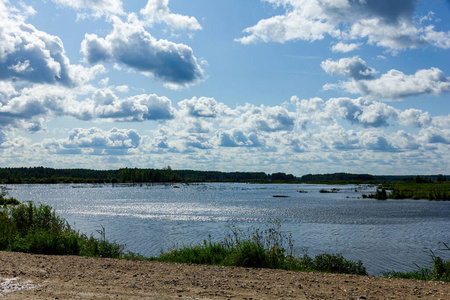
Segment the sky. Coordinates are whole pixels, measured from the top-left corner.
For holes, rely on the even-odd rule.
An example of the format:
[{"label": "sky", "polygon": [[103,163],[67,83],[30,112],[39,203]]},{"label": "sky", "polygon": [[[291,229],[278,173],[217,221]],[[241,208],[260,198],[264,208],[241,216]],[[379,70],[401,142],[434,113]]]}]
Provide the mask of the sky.
[{"label": "sky", "polygon": [[341,172],[385,175],[450,174],[450,0],[250,0],[39,0],[15,1],[0,0],[0,167],[35,167],[109,169],[131,167],[253,172],[283,172],[297,175]]}]

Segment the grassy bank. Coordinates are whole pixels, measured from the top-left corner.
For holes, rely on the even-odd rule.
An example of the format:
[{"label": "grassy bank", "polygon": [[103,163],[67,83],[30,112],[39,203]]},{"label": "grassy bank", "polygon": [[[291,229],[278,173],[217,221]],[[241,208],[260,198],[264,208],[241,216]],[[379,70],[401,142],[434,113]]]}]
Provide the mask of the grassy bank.
[{"label": "grassy bank", "polygon": [[298,271],[309,271],[352,274],[363,275],[367,275],[366,270],[361,261],[355,262],[349,261],[339,254],[320,254],[313,258],[307,255],[297,256],[293,255],[294,242],[291,234],[284,234],[281,230],[281,224],[277,221],[271,223],[267,223],[264,229],[255,228],[246,233],[238,229],[234,224],[228,227],[230,232],[222,243],[215,243],[209,240],[200,245],[175,248],[167,252],[162,253],[157,259],[159,261],[185,263],[248,267],[280,269]]},{"label": "grassy bank", "polygon": [[113,243],[108,242],[103,234],[101,238],[89,237],[75,230],[64,220],[56,215],[54,211],[48,206],[42,205],[37,206],[33,203],[28,203],[15,206],[4,206],[0,211],[0,250],[24,252],[30,253],[43,254],[74,255],[97,257],[104,257],[119,258],[123,256],[123,246]]}]

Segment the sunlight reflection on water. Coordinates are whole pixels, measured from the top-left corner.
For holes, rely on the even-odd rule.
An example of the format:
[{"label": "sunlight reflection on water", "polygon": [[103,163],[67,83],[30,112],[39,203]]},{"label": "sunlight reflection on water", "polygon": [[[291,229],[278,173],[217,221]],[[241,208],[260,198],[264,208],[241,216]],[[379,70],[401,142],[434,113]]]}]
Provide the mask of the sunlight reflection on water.
[{"label": "sunlight reflection on water", "polygon": [[[376,274],[390,270],[415,270],[414,262],[424,267],[429,261],[428,253],[422,250],[426,247],[436,250],[439,242],[449,241],[448,229],[450,225],[450,202],[437,202],[405,200],[397,201],[381,201],[360,198],[363,193],[368,194],[374,191],[374,186],[271,185],[228,183],[182,185],[178,188],[168,185],[137,186],[85,185],[9,185],[10,195],[22,201],[30,200],[52,206],[60,215],[82,232],[95,235],[101,225],[106,228],[108,238],[127,245],[127,249],[147,256],[155,255],[176,245],[188,245],[200,243],[210,235],[214,241],[222,241],[228,232],[226,227],[233,220],[244,231],[251,227],[263,227],[266,222],[280,218],[283,232],[293,232],[297,255],[306,252],[312,256],[323,252],[342,253],[347,259],[362,260],[369,273]],[[339,192],[324,194],[318,192],[322,189],[338,188]],[[299,189],[308,193],[298,193]]]}]

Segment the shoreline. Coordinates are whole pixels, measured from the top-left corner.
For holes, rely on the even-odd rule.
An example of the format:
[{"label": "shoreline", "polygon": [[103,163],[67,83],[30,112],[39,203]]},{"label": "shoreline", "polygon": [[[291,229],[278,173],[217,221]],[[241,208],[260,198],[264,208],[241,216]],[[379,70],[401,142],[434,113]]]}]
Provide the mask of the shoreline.
[{"label": "shoreline", "polygon": [[0,296],[5,299],[71,299],[75,298],[86,299],[246,299],[413,299],[421,298],[432,299],[448,299],[450,295],[450,283],[441,282],[383,278],[379,277],[335,274],[297,272],[269,269],[261,269],[183,264],[101,258],[92,258],[76,256],[52,256],[0,251],[0,283],[4,283],[9,279],[11,284],[17,284],[26,287]]}]

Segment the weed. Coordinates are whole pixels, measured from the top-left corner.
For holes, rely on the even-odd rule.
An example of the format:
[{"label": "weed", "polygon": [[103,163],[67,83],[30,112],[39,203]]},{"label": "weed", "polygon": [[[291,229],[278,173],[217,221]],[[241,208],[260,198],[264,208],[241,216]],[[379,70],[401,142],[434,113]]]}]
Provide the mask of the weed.
[{"label": "weed", "polygon": [[[428,255],[432,258],[432,263],[431,267],[427,268],[419,267],[416,263],[417,270],[408,272],[401,272],[391,271],[384,274],[385,277],[394,278],[414,279],[421,280],[426,280],[441,281],[450,282],[450,260],[445,261],[442,257],[436,255],[433,251],[429,249],[430,254]],[[438,251],[450,251],[450,247],[449,244],[443,242],[442,244],[444,248]]]}]

